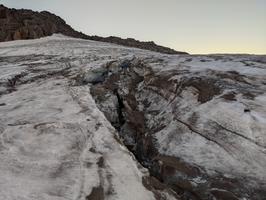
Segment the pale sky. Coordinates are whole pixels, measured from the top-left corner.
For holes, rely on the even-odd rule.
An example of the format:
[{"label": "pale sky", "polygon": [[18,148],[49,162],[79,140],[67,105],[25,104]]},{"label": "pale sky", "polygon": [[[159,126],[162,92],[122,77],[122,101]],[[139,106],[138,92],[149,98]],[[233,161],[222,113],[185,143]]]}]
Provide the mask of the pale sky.
[{"label": "pale sky", "polygon": [[109,36],[111,35],[125,38],[130,37],[140,40],[148,41],[153,40],[158,44],[195,54],[216,53],[239,53],[266,54],[266,0],[0,0],[0,4],[3,4],[8,7],[21,8],[26,8],[40,11],[47,10],[60,16],[75,29],[83,32],[89,35]]}]

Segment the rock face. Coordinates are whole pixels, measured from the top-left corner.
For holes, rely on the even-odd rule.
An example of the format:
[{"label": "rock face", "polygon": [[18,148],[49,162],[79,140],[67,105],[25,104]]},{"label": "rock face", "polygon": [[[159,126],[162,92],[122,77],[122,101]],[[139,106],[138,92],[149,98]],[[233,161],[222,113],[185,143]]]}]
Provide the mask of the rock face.
[{"label": "rock face", "polygon": [[89,199],[148,200],[152,199],[213,200],[264,200],[266,192],[266,64],[266,56],[244,55],[211,55],[207,56],[167,55],[138,49],[122,48],[112,44],[71,38],[60,35],[54,35],[50,37],[35,40],[3,42],[0,48],[0,197],[8,200],[23,199],[28,200]]},{"label": "rock face", "polygon": [[34,39],[46,36],[50,36],[54,33],[61,33],[68,36],[82,38],[86,38],[86,35],[75,31],[70,26],[66,24],[66,22],[59,17],[55,15],[45,11],[41,12],[36,12],[29,10],[23,9],[19,10],[13,9],[9,9],[1,4],[0,6],[0,42],[5,41],[27,39]]},{"label": "rock face", "polygon": [[20,9],[21,10],[14,9],[10,9],[0,4],[0,42],[6,41],[26,39],[34,39],[49,36],[55,33],[60,33],[71,37],[87,39],[93,40],[113,43],[126,46],[139,48],[169,54],[188,54],[184,52],[179,52],[169,48],[157,45],[153,42],[142,42],[132,39],[123,39],[116,37],[107,37],[107,38],[95,36],[88,36],[71,28],[64,20],[57,16],[53,14],[46,11],[39,12],[35,12],[30,10]]},{"label": "rock face", "polygon": [[156,44],[152,41],[147,42],[143,42],[136,40],[132,38],[123,39],[121,38],[112,36],[108,37],[90,36],[89,39],[92,40],[105,42],[112,43],[129,47],[133,47],[143,49],[150,50],[156,52],[167,54],[187,54],[189,53],[179,51],[166,47],[161,46]]}]

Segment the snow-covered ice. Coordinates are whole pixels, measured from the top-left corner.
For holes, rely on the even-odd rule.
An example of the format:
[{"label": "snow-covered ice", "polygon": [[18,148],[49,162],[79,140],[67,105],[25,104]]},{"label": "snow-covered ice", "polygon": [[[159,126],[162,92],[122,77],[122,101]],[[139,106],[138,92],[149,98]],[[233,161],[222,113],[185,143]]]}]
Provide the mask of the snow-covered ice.
[{"label": "snow-covered ice", "polygon": [[[136,200],[143,199],[154,199],[153,193],[145,188],[142,183],[142,178],[148,175],[147,171],[137,163],[132,155],[124,146],[120,144],[116,132],[96,106],[90,94],[90,86],[70,86],[70,80],[60,75],[50,77],[47,73],[63,69],[62,63],[71,63],[73,72],[78,71],[84,66],[78,62],[94,65],[91,61],[95,55],[96,62],[103,62],[109,59],[109,54],[105,55],[104,48],[109,48],[116,56],[120,56],[115,47],[101,43],[72,39],[59,35],[55,35],[51,37],[35,40],[8,42],[0,44],[0,82],[4,85],[5,81],[24,71],[27,73],[21,79],[26,83],[15,86],[14,92],[1,94],[0,99],[0,144],[0,200],[36,200],[85,199],[90,197],[89,195],[98,195],[100,199],[104,194],[106,199]],[[92,194],[93,188],[98,188],[97,193]],[[95,49],[99,52],[102,48],[103,53],[94,53]],[[41,60],[35,61],[34,57],[39,56]],[[13,62],[15,56],[21,58]]]},{"label": "snow-covered ice", "polygon": [[[52,200],[97,198],[125,200],[144,200],[155,199],[154,193],[144,186],[143,179],[149,175],[148,170],[141,166],[121,142],[117,132],[100,110],[114,112],[115,105],[112,94],[102,97],[107,103],[99,109],[90,93],[93,86],[89,82],[97,82],[100,78],[121,72],[117,66],[127,60],[141,60],[145,68],[135,67],[134,72],[143,76],[143,80],[138,84],[135,96],[138,102],[147,102],[151,105],[138,104],[138,109],[144,112],[148,130],[160,125],[161,129],[153,133],[160,156],[167,156],[177,158],[193,167],[201,168],[203,176],[188,180],[196,186],[207,182],[209,177],[220,175],[247,180],[247,187],[251,184],[266,192],[266,179],[266,66],[264,57],[252,55],[166,55],[149,51],[119,46],[112,44],[72,38],[57,34],[52,36],[35,40],[16,41],[0,43],[0,200]],[[121,93],[127,96],[130,90],[122,85]],[[170,193],[161,192],[166,199],[173,199]],[[108,118],[117,118],[116,114],[111,113]],[[201,91],[202,87],[209,91]]]}]

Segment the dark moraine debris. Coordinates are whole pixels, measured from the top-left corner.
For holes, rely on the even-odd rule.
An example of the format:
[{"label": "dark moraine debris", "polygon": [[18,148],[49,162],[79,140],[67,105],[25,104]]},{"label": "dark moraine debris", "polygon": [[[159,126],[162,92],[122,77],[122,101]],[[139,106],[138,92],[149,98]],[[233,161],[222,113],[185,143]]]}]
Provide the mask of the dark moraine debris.
[{"label": "dark moraine debris", "polygon": [[234,93],[232,92],[230,93],[228,93],[221,96],[221,98],[223,98],[230,101],[236,101],[236,98]]},{"label": "dark moraine debris", "polygon": [[86,198],[86,200],[104,200],[104,190],[102,186],[97,186],[99,187],[94,187],[91,192],[90,195],[89,194]]}]

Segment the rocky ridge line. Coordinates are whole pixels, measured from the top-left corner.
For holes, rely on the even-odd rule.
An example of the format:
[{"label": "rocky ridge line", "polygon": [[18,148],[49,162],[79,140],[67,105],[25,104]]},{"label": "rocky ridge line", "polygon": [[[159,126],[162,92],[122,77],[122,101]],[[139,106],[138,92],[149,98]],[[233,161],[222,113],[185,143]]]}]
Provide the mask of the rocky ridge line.
[{"label": "rocky ridge line", "polygon": [[7,41],[26,39],[34,39],[42,37],[49,36],[55,33],[60,33],[72,37],[112,43],[125,46],[138,48],[168,54],[186,54],[188,53],[176,51],[172,49],[165,47],[157,45],[153,42],[143,42],[130,38],[124,39],[117,37],[108,37],[90,36],[86,35],[81,32],[76,31],[70,26],[62,19],[58,16],[46,11],[39,12],[35,12],[31,10],[23,9],[10,9],[4,6],[5,5],[0,5],[0,42]]}]

